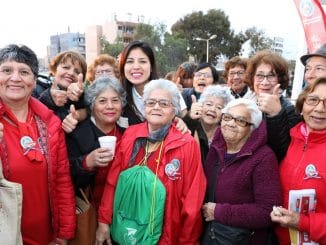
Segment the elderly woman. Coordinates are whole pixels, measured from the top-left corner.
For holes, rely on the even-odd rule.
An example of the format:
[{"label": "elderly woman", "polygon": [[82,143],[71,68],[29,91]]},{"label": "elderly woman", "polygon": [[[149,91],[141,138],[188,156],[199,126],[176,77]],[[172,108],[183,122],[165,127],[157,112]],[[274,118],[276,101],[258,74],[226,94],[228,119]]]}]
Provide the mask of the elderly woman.
[{"label": "elderly woman", "polygon": [[295,112],[295,109],[291,102],[286,99],[281,93],[281,92],[287,88],[289,80],[288,67],[286,60],[276,53],[272,52],[268,50],[264,50],[256,53],[254,56],[249,59],[246,74],[246,80],[248,83],[250,88],[255,92],[256,98],[255,100],[259,108],[262,112],[267,124],[268,140],[268,144],[274,151],[278,159],[281,160],[284,156],[286,152],[280,151],[279,144],[286,144],[290,143],[285,141],[288,137],[283,136],[289,134],[289,130],[301,120],[300,115]]},{"label": "elderly woman", "polygon": [[[304,121],[297,125],[291,129],[291,142],[286,155],[280,166],[280,175],[282,187],[283,199],[282,208],[280,207],[275,211],[270,214],[273,221],[282,225],[277,227],[276,232],[281,244],[290,244],[289,229],[293,235],[291,240],[298,237],[304,237],[306,242],[314,241],[319,244],[326,244],[326,229],[325,225],[326,213],[326,200],[325,196],[326,186],[326,167],[325,162],[326,154],[325,150],[326,144],[326,78],[324,77],[316,80],[302,92],[297,100],[296,105],[297,110],[302,114]],[[290,190],[303,191],[307,189],[313,190],[316,196],[309,199],[310,204],[305,204],[302,197],[298,197],[294,204],[289,204]],[[301,211],[295,210],[300,207]]]},{"label": "elderly woman", "polygon": [[245,81],[245,71],[247,67],[247,59],[242,58],[238,56],[234,56],[236,57],[233,57],[225,63],[223,75],[224,79],[227,81],[227,85],[229,88],[232,96],[237,99],[237,98],[241,98],[252,99],[254,96],[254,94],[248,86]]},{"label": "elderly woman", "polygon": [[38,61],[34,52],[26,46],[12,44],[0,49],[0,121],[3,125],[3,137],[0,150],[1,159],[3,166],[3,173],[6,179],[22,184],[23,190],[23,210],[21,222],[21,227],[24,244],[48,244],[52,242],[59,244],[66,244],[66,239],[73,238],[75,231],[75,207],[74,194],[69,171],[69,164],[64,136],[61,126],[61,121],[45,106],[31,96],[33,90],[35,86],[38,72]]},{"label": "elderly woman", "polygon": [[96,57],[94,61],[90,64],[88,66],[86,77],[86,79],[89,84],[93,83],[94,80],[104,75],[105,76],[114,76],[112,77],[117,78],[119,77],[119,73],[117,65],[117,60],[113,57],[107,54],[100,54],[100,55]]},{"label": "elderly woman", "polygon": [[200,145],[202,163],[204,164],[206,157],[214,135],[216,130],[220,124],[221,116],[222,112],[221,111],[225,106],[232,98],[227,88],[219,85],[211,85],[206,87],[200,97],[199,101],[192,104],[190,112],[190,120],[188,116],[184,118],[185,121],[192,134]]},{"label": "elderly woman", "polygon": [[[49,65],[50,74],[53,76],[53,82],[51,87],[43,91],[40,95],[38,99],[43,103],[49,108],[54,111],[57,116],[62,120],[69,114],[70,105],[73,104],[76,109],[85,108],[83,97],[84,87],[83,83],[87,69],[87,65],[85,60],[83,56],[77,52],[71,51],[65,51],[56,55],[51,61]],[[86,111],[82,111],[80,117],[84,119],[86,116]]]},{"label": "elderly woman", "polygon": [[236,100],[231,101],[223,110],[221,125],[217,130],[206,159],[205,171],[209,185],[208,190],[208,194],[213,193],[211,200],[203,205],[203,214],[206,221],[215,221],[227,226],[234,227],[243,228],[251,231],[247,238],[250,244],[266,244],[268,235],[268,229],[271,225],[269,214],[272,207],[281,201],[281,194],[277,160],[272,150],[266,145],[267,139],[267,135],[264,123],[262,120],[262,114],[256,104],[251,100],[241,98]]},{"label": "elderly woman", "polygon": [[85,92],[85,98],[90,106],[91,116],[77,125],[76,129],[66,136],[69,156],[71,165],[72,177],[74,183],[75,191],[78,193],[79,188],[84,189],[89,186],[92,186],[95,205],[98,207],[101,200],[107,174],[113,155],[111,149],[100,147],[98,140],[99,137],[109,135],[117,137],[119,143],[124,130],[125,129],[116,124],[122,112],[122,108],[126,103],[125,92],[118,80],[111,77],[101,77],[95,80],[93,84],[89,86]]},{"label": "elderly woman", "polygon": [[[78,223],[76,237],[73,244],[95,244],[96,218],[96,212],[92,210],[98,209],[102,196],[108,171],[111,165],[113,157],[112,149],[101,147],[98,140],[99,137],[107,135],[116,137],[117,143],[119,143],[124,129],[119,126],[117,122],[122,112],[122,108],[126,103],[125,92],[118,80],[108,76],[95,79],[93,83],[85,90],[85,98],[90,106],[91,116],[78,124],[76,128],[71,133],[66,135],[67,144],[70,161],[72,176],[76,195],[83,200],[86,197],[96,207],[89,211],[92,215],[89,214],[91,221],[87,222],[90,229],[94,232],[86,238],[82,236],[83,226],[87,224]],[[82,220],[83,215],[79,215],[78,220]]]},{"label": "elderly woman", "polygon": [[[122,238],[128,236],[134,243],[141,244],[147,239],[148,244],[197,244],[200,236],[202,227],[201,216],[201,207],[203,200],[206,186],[206,182],[200,158],[200,151],[198,145],[190,134],[182,134],[177,130],[172,122],[174,117],[180,110],[178,89],[173,82],[164,79],[154,80],[145,85],[143,94],[146,122],[128,128],[123,136],[114,161],[107,177],[107,181],[99,211],[99,227],[97,233],[97,244],[103,244],[104,241],[111,242],[109,224],[113,225],[120,212],[114,212],[119,204],[116,198],[122,188],[116,190],[118,178],[120,184],[120,177],[136,166],[147,166],[154,178],[153,182],[140,183],[148,187],[161,183],[166,191],[165,205],[163,201],[157,205],[163,205],[162,215],[164,215],[163,227],[146,225],[145,229],[149,231],[159,229],[155,240],[149,235],[138,236],[137,230],[133,228],[126,230],[124,234],[120,236],[111,235],[116,238]],[[142,201],[146,195],[140,199],[127,200],[131,203],[130,209]],[[148,220],[152,219],[152,215],[138,217],[142,220]],[[129,189],[135,192],[139,183]],[[150,205],[154,215],[158,209]],[[141,204],[140,208],[142,212],[147,212]],[[153,201],[157,198],[153,193]],[[136,217],[129,217],[131,221]],[[148,194],[152,195],[152,191]]]}]

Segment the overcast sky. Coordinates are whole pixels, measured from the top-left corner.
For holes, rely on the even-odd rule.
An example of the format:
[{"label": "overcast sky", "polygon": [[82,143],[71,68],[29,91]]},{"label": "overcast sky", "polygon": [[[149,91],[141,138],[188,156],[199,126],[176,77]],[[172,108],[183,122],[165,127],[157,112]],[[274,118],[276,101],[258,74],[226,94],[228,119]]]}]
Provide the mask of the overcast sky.
[{"label": "overcast sky", "polygon": [[43,57],[46,53],[46,48],[50,41],[50,36],[59,33],[64,33],[68,31],[68,25],[71,32],[84,32],[86,26],[103,24],[106,20],[110,20],[115,13],[119,20],[127,20],[127,13],[131,13],[134,20],[138,16],[144,16],[145,23],[154,24],[158,22],[164,22],[170,28],[173,23],[188,14],[194,11],[203,11],[205,14],[208,9],[222,9],[230,19],[231,27],[236,33],[254,26],[265,31],[268,36],[280,36],[285,38],[285,45],[286,51],[284,55],[296,57],[298,43],[303,42],[303,33],[301,23],[293,0],[183,0],[151,0],[92,0],[88,1],[78,0],[57,0],[53,1],[45,0],[10,0],[1,2],[0,27],[0,47],[10,43],[17,43],[24,44],[32,48],[36,52],[38,56]]}]

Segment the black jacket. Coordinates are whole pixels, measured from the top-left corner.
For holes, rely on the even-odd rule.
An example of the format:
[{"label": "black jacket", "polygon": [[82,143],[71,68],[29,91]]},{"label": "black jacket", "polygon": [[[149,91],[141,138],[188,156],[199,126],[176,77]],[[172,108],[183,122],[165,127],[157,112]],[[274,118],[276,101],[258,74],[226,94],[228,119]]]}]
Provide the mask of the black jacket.
[{"label": "black jacket", "polygon": [[[82,165],[84,157],[89,153],[95,149],[99,148],[100,146],[98,141],[98,137],[107,135],[95,126],[95,124],[88,117],[87,119],[79,123],[75,130],[69,134],[66,134],[66,141],[68,152],[70,164],[72,179],[74,186],[75,190],[81,188],[83,189],[90,185],[93,186],[95,178],[96,171],[88,171],[83,169]],[[123,133],[125,129],[120,127],[117,124],[117,130]]]},{"label": "black jacket", "polygon": [[287,149],[290,143],[290,129],[302,120],[300,115],[295,112],[295,108],[293,104],[288,100],[281,95],[280,99],[282,110],[275,116],[271,117],[264,115],[266,120],[268,137],[268,144],[273,150],[277,157],[279,162],[283,159],[287,151]]}]

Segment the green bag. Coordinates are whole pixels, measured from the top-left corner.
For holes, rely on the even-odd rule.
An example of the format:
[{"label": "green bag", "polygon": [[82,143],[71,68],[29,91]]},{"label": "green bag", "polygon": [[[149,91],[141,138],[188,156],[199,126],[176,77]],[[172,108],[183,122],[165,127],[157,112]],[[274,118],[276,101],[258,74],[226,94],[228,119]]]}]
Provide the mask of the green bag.
[{"label": "green bag", "polygon": [[165,187],[156,175],[146,166],[140,165],[136,165],[124,171],[120,174],[115,192],[112,223],[110,229],[113,240],[122,245],[133,245],[138,244],[147,245],[157,244],[160,238],[162,230],[166,192]]}]

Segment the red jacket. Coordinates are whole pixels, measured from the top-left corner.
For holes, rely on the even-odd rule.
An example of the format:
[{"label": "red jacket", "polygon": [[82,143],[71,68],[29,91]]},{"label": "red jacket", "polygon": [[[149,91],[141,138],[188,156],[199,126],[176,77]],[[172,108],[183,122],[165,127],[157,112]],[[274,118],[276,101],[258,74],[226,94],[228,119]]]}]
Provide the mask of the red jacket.
[{"label": "red jacket", "polygon": [[[46,127],[44,128],[47,133],[47,144],[49,160],[48,171],[48,182],[52,220],[53,229],[55,238],[69,239],[74,237],[76,227],[75,204],[74,193],[70,175],[69,163],[67,153],[64,133],[61,127],[61,120],[50,110],[38,100],[31,98],[29,102],[29,105],[32,110],[39,118],[41,122],[43,122]],[[5,149],[6,149],[5,142],[0,145],[0,151],[3,168],[4,176],[10,180],[10,171],[7,157]],[[3,103],[0,100],[0,117],[3,117],[4,113]]]},{"label": "red jacket", "polygon": [[[201,209],[204,198],[206,186],[206,180],[202,166],[199,146],[189,134],[182,135],[172,124],[164,141],[162,160],[159,169],[158,177],[164,185],[166,189],[166,199],[163,229],[159,244],[199,244],[199,239],[202,229],[202,222]],[[114,193],[119,173],[127,168],[132,151],[135,139],[141,137],[148,137],[147,122],[130,127],[126,130],[118,147],[115,159],[109,172],[101,204],[99,210],[99,221],[105,223],[110,224],[112,220],[113,201]],[[174,180],[168,177],[165,172],[165,167],[173,159],[177,159],[180,161],[179,178]],[[149,166],[154,173],[152,168]]]},{"label": "red jacket", "polygon": [[[306,215],[300,214],[299,230],[307,232],[312,240],[321,244],[326,244],[326,160],[326,131],[316,132],[317,131],[310,132],[306,140],[302,132],[305,127],[304,123],[300,123],[291,129],[291,142],[286,156],[280,166],[280,173],[283,195],[283,207],[288,208],[289,190],[310,189],[315,189],[317,198],[316,212]],[[282,228],[280,226],[275,229],[280,240],[281,244],[290,244],[288,229]],[[309,164],[313,164],[317,171],[317,178],[307,178],[306,168]]]}]

